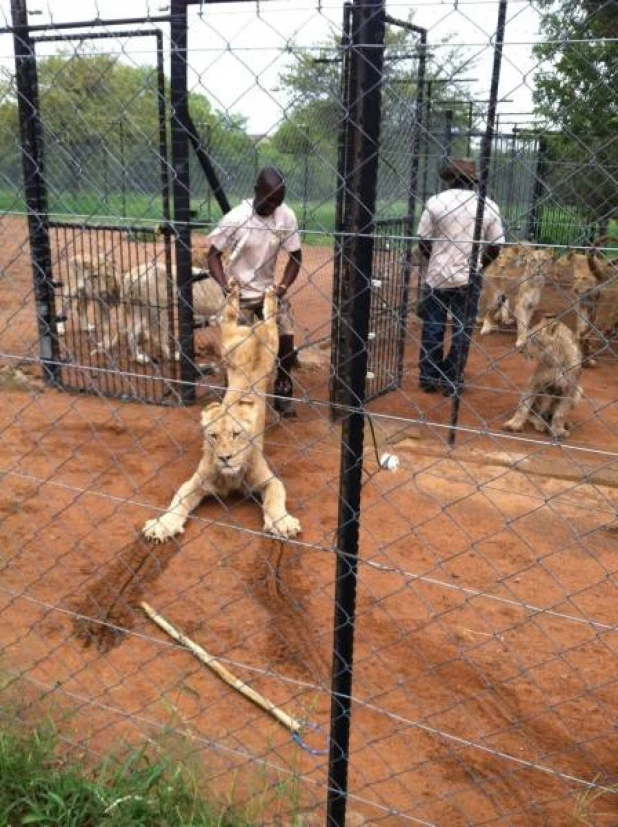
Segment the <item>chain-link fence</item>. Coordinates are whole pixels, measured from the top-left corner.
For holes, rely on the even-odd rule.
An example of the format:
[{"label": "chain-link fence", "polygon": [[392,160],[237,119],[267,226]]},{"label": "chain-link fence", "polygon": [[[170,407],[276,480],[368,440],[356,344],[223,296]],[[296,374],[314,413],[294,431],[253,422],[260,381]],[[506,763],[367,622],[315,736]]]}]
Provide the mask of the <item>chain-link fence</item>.
[{"label": "chain-link fence", "polygon": [[[3,494],[0,506],[3,727],[54,720],[60,759],[77,755],[86,768],[136,749],[170,758],[215,805],[223,824],[611,825],[618,822],[614,746],[618,422],[615,401],[618,251],[616,106],[618,57],[616,2],[466,0],[410,7],[394,2],[171,2],[170,8],[121,8],[111,0],[75,7],[12,0],[1,32],[0,133],[0,373]],[[267,232],[294,316],[280,319],[277,354],[267,302],[253,336],[274,377],[243,373],[223,326],[215,249],[228,273],[251,256]],[[281,170],[300,233],[302,259],[297,277],[295,230],[259,213],[253,185],[265,167]],[[207,480],[203,457],[234,465],[237,451],[223,442],[246,437],[240,469],[263,451],[268,471],[247,471],[246,484]],[[229,210],[249,210],[229,250],[211,233]]]}]

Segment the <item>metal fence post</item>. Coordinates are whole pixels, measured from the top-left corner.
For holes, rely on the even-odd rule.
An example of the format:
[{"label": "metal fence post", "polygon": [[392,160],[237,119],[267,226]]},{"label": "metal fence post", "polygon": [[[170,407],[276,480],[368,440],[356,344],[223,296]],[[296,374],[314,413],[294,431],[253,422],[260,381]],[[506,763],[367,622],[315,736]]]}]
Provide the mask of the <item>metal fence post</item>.
[{"label": "metal fence post", "polygon": [[54,286],[51,264],[51,253],[48,224],[49,220],[46,182],[44,168],[43,136],[40,117],[37,70],[34,42],[31,37],[28,23],[27,0],[11,0],[16,80],[20,126],[21,151],[31,250],[37,323],[44,379],[51,384],[58,384],[60,377],[59,350],[56,324]]},{"label": "metal fence post", "polygon": [[544,195],[545,187],[544,181],[546,170],[547,140],[543,137],[539,137],[537,149],[537,160],[534,183],[528,217],[528,224],[526,236],[529,241],[539,242],[541,233],[542,220],[541,209],[541,201]]},{"label": "metal fence post", "polygon": [[426,78],[427,44],[427,29],[420,29],[420,41],[416,96],[414,110],[414,123],[412,153],[407,211],[412,234],[415,228],[416,208],[416,203],[419,198],[419,177],[421,142],[426,131],[424,98]]},{"label": "metal fence post", "polygon": [[453,397],[448,440],[449,446],[454,446],[459,413],[464,372],[467,361],[481,286],[482,275],[478,263],[482,245],[481,240],[490,169],[491,155],[497,104],[508,0],[500,0],[497,23],[491,84],[487,116],[487,127],[481,143],[478,198],[472,246],[469,262],[469,280],[464,317],[465,334],[456,375],[456,391]]},{"label": "metal fence post", "polygon": [[193,402],[196,396],[195,381],[197,373],[194,357],[193,302],[191,259],[189,148],[188,76],[187,65],[188,17],[186,0],[172,0],[170,29],[171,51],[172,161],[174,169],[173,190],[174,212],[173,220],[176,237],[176,262],[179,317],[180,373],[182,383],[181,394],[182,402]]},{"label": "metal fence post", "polygon": [[453,109],[445,109],[445,128],[444,137],[443,154],[445,162],[449,160],[451,155],[452,149],[453,121]]},{"label": "metal fence post", "polygon": [[[344,3],[341,45],[341,103],[343,111],[339,127],[338,142],[337,182],[335,212],[333,272],[333,307],[342,308],[345,291],[347,251],[350,240],[348,218],[350,206],[351,176],[353,157],[351,142],[352,125],[356,119],[352,104],[352,85],[356,83],[354,72],[355,68],[350,55],[353,6],[350,2]],[[331,323],[331,374],[330,385],[331,415],[334,420],[340,416],[338,405],[345,395],[345,390],[342,386],[339,368],[345,357],[346,334],[340,312],[333,312]]]},{"label": "metal fence post", "polygon": [[339,500],[333,667],[332,678],[327,827],[344,827],[346,815],[356,599],[364,428],[364,406],[366,383],[375,211],[376,206],[381,105],[381,90],[385,27],[384,0],[354,0],[351,63],[355,65],[357,82],[351,91],[358,104],[355,108],[357,120],[350,124],[356,151],[352,183],[355,242],[351,250],[348,320],[352,333],[346,373],[352,407],[342,421],[341,478]]}]

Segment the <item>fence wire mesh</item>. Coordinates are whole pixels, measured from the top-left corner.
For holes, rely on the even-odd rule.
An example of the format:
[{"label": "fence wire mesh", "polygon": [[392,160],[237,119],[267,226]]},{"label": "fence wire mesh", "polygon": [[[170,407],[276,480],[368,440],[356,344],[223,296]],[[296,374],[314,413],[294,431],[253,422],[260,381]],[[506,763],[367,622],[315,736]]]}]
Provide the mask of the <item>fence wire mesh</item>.
[{"label": "fence wire mesh", "polygon": [[[0,357],[2,497],[0,501],[3,727],[53,717],[62,755],[79,755],[87,766],[140,745],[185,767],[224,817],[256,824],[610,825],[618,822],[615,767],[618,427],[615,387],[618,278],[618,33],[616,0],[457,0],[441,3],[293,1],[120,4],[107,0],[76,5],[13,1],[0,34]],[[294,318],[280,323],[275,373],[291,374],[294,419],[276,413],[283,385],[225,370],[220,322],[223,299],[212,276],[211,234],[228,208],[241,209],[265,166],[281,170],[303,244],[300,273],[287,292]],[[288,507],[303,531],[280,539],[265,524],[268,496],[222,486],[193,509],[182,533],[156,544],[141,531],[193,475],[209,442],[211,406],[234,398],[231,430],[246,430],[234,393],[251,379],[253,402],[266,410],[250,442],[285,486]],[[476,161],[484,222],[496,204],[505,238],[477,237],[484,252],[494,240],[500,256],[479,271],[470,250],[474,220],[454,232],[425,219],[433,197],[450,191],[440,172],[458,157]],[[239,695],[151,621],[145,602],[266,700],[266,710]],[[436,248],[446,243],[460,264],[459,303],[438,283],[426,299]],[[469,332],[468,352],[445,368],[440,342]],[[284,279],[290,235],[275,226],[276,280]],[[483,276],[478,312],[467,282]],[[349,698],[337,693],[342,670],[351,680]],[[378,86],[369,82],[377,54],[383,68]],[[342,663],[342,631],[355,655]],[[284,725],[272,715],[274,706],[293,718]],[[186,44],[177,40],[186,13]]]}]

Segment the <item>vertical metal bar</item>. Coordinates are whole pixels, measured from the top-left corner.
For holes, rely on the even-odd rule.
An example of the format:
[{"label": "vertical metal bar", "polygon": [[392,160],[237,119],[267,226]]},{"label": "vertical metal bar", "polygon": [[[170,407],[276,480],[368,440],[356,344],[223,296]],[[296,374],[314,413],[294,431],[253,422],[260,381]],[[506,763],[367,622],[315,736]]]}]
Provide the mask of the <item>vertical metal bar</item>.
[{"label": "vertical metal bar", "polygon": [[[173,355],[177,349],[177,343],[175,317],[175,280],[173,276],[170,228],[170,169],[166,118],[167,114],[164,63],[163,36],[161,32],[157,30],[156,35],[157,69],[157,92],[160,178],[163,220],[164,225],[163,238],[166,279],[166,311],[168,319],[168,339],[167,343]],[[167,368],[175,374],[175,363],[173,360]],[[157,259],[156,240],[155,238],[155,260]]]},{"label": "vertical metal bar", "polygon": [[[415,232],[416,218],[416,203],[418,196],[420,157],[422,134],[426,133],[424,92],[425,94],[427,52],[427,32],[424,28],[420,34],[420,50],[417,80],[417,89],[415,105],[415,121],[407,212],[407,220],[404,224],[403,230],[406,235],[405,252],[405,262],[403,272],[403,291],[399,317],[399,350],[397,374],[397,388],[401,385],[403,375],[409,301],[409,284],[413,243],[412,238]],[[417,295],[420,295],[421,285],[421,273],[418,267],[417,288]],[[424,199],[424,192],[420,195]],[[421,198],[421,207],[423,202]]]},{"label": "vertical metal bar", "polygon": [[427,49],[427,31],[423,30],[420,36],[419,57],[416,94],[412,151],[407,211],[410,222],[414,230],[416,201],[418,197],[418,186],[420,159],[420,150],[422,137],[425,127],[424,115],[425,111],[424,99]]},{"label": "vertical metal bar", "polygon": [[118,121],[119,127],[120,163],[121,161],[121,199],[122,217],[125,218],[127,214],[126,205],[126,179],[125,158],[124,131],[123,120]]},{"label": "vertical metal bar", "polygon": [[163,217],[166,223],[170,221],[170,171],[166,117],[166,99],[163,41],[163,37],[161,32],[157,30],[156,37],[157,67],[157,93],[158,115],[159,150],[162,207]]},{"label": "vertical metal bar", "polygon": [[431,115],[432,95],[432,79],[427,80],[427,93],[425,107],[425,124],[426,128],[425,141],[425,150],[424,154],[425,160],[423,172],[422,197],[421,199],[423,203],[427,200],[427,195],[429,164],[429,156],[432,133]]},{"label": "vertical metal bar", "polygon": [[473,123],[473,101],[470,101],[468,111],[468,125],[467,146],[466,155],[470,158],[471,150],[472,129]]},{"label": "vertical metal bar", "polygon": [[351,302],[349,323],[353,332],[347,375],[353,407],[342,422],[342,449],[341,453],[333,661],[332,680],[327,823],[331,827],[345,827],[352,688],[354,638],[364,431],[364,407],[366,387],[367,349],[371,303],[371,275],[374,241],[374,223],[377,189],[385,26],[384,0],[355,0],[351,59],[358,79],[353,89],[358,117],[350,126],[357,150],[352,192],[356,201],[355,242],[350,271]]},{"label": "vertical metal bar", "polygon": [[331,416],[335,419],[338,415],[337,404],[339,400],[341,385],[340,378],[337,373],[337,367],[340,362],[342,344],[341,339],[342,323],[341,318],[344,236],[344,214],[347,190],[350,111],[350,34],[352,15],[352,3],[343,3],[343,20],[341,30],[341,76],[340,81],[342,113],[337,144],[337,188],[335,194],[335,216],[333,268],[333,287],[331,328],[330,385],[329,393],[331,404]]},{"label": "vertical metal bar", "polygon": [[187,5],[185,0],[172,0],[170,33],[171,47],[171,68],[170,75],[172,116],[171,120],[172,138],[172,157],[174,172],[173,187],[174,209],[174,225],[176,236],[176,267],[179,316],[180,373],[182,383],[180,396],[183,402],[188,403],[195,400],[195,382],[197,374],[194,356],[192,277],[191,266],[190,187],[189,167],[188,82],[187,57],[188,35],[188,24]]},{"label": "vertical metal bar", "polygon": [[44,150],[39,98],[35,48],[31,36],[28,23],[27,0],[11,0],[15,69],[20,129],[22,164],[28,216],[29,237],[31,248],[36,313],[42,366],[44,379],[51,384],[57,385],[60,380],[59,349],[56,324],[54,286],[52,273],[47,192],[44,168]]},{"label": "vertical metal bar", "polygon": [[307,212],[309,169],[309,147],[305,147],[303,175],[303,212],[302,212],[303,228],[306,232],[307,226]]},{"label": "vertical metal bar", "polygon": [[545,138],[542,136],[538,138],[537,159],[535,176],[528,219],[528,224],[526,236],[528,240],[538,242],[540,238],[541,230],[541,201],[544,195],[545,185],[544,181],[546,170],[547,143]]},{"label": "vertical metal bar", "polygon": [[336,419],[339,415],[338,404],[341,400],[341,378],[337,372],[342,359],[344,331],[341,315],[341,308],[343,303],[344,259],[346,246],[349,242],[345,235],[346,213],[349,207],[349,196],[351,157],[350,135],[353,116],[351,109],[351,82],[350,46],[352,19],[352,4],[348,2],[344,4],[343,15],[341,49],[341,100],[344,111],[339,129],[336,204],[334,238],[333,285],[331,332],[331,373],[330,386],[331,416]]},{"label": "vertical metal bar", "polygon": [[486,201],[496,114],[508,0],[500,0],[499,5],[491,83],[487,115],[486,130],[481,143],[478,197],[472,247],[469,262],[469,281],[464,314],[464,341],[460,355],[456,376],[456,392],[453,399],[448,440],[449,447],[454,445],[459,414],[464,371],[468,357],[470,344],[481,286],[482,275],[478,265],[485,206]]},{"label": "vertical metal bar", "polygon": [[[212,154],[212,127],[210,123],[205,124],[206,148],[206,153],[210,158]],[[212,222],[212,191],[210,187],[207,188],[207,218],[208,222]]]},{"label": "vertical metal bar", "polygon": [[443,151],[444,158],[447,163],[451,155],[452,145],[453,117],[453,110],[448,108],[445,112],[445,129]]},{"label": "vertical metal bar", "polygon": [[[517,208],[518,200],[515,195],[516,186],[515,175],[515,164],[517,156],[517,125],[514,125],[512,129],[510,155],[507,170],[506,192],[503,198],[500,202],[501,211],[506,215],[508,209],[508,222],[509,224],[517,212]],[[496,163],[494,163],[494,176],[497,175]],[[517,176],[518,183],[522,176]]]}]

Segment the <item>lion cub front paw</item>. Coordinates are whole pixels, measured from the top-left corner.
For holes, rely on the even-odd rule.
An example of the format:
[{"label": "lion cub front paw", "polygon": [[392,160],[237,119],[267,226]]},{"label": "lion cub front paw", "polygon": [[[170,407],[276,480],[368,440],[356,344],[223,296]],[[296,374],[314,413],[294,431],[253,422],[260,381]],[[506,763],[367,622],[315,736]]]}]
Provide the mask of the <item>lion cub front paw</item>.
[{"label": "lion cub front paw", "polygon": [[265,290],[264,297],[264,306],[263,315],[264,321],[271,320],[275,318],[277,314],[278,307],[277,294],[274,286],[270,286]]},{"label": "lion cub front paw", "polygon": [[301,531],[301,525],[298,519],[287,513],[277,519],[267,516],[264,519],[264,531],[279,537],[286,538],[292,538],[298,535]]},{"label": "lion cub front paw", "polygon": [[482,326],[480,330],[480,335],[483,336],[488,335],[498,328],[491,323],[492,322],[485,318],[482,323]]},{"label": "lion cub front paw", "polygon": [[142,530],[143,536],[147,539],[157,543],[162,543],[171,538],[184,532],[184,527],[182,519],[175,515],[165,514],[160,517],[151,519],[146,522]]},{"label": "lion cub front paw", "polygon": [[520,423],[517,419],[513,418],[505,422],[503,426],[503,430],[514,432],[519,432],[523,431],[523,423]]}]

